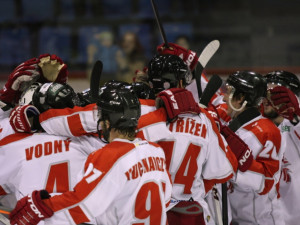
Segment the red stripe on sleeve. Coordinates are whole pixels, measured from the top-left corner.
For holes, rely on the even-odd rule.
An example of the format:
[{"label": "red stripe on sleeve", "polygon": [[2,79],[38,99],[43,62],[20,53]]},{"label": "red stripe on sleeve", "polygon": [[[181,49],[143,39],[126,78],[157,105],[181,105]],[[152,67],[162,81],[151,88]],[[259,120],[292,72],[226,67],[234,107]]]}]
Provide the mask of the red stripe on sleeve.
[{"label": "red stripe on sleeve", "polygon": [[84,129],[81,122],[80,115],[78,114],[74,114],[76,115],[68,116],[67,119],[69,128],[73,136],[79,136],[87,134],[87,133]]},{"label": "red stripe on sleeve", "polygon": [[84,221],[88,222],[89,220],[82,210],[79,206],[76,206],[76,207],[69,209],[69,212],[71,216],[75,223],[75,224],[79,224],[83,222],[80,221]]},{"label": "red stripe on sleeve", "polygon": [[84,107],[79,107],[75,106],[74,108],[54,109],[50,109],[40,114],[39,119],[41,124],[42,122],[55,117],[71,115],[74,113],[76,113],[82,111],[92,111],[96,105],[97,104],[90,104]]}]

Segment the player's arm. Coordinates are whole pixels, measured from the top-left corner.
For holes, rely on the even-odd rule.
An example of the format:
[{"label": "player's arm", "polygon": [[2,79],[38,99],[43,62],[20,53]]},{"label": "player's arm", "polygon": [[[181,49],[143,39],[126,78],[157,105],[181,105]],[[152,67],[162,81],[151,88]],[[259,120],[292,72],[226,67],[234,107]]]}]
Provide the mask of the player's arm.
[{"label": "player's arm", "polygon": [[224,138],[220,133],[218,128],[213,119],[207,111],[203,109],[202,113],[206,115],[208,123],[207,124],[207,138],[209,143],[208,148],[208,153],[206,162],[203,168],[203,178],[206,192],[210,191],[214,184],[219,183],[223,183],[227,181],[233,177],[236,171],[238,166],[236,158],[234,154],[231,150]]},{"label": "player's arm", "polygon": [[[60,109],[50,109],[42,113],[39,118],[39,121],[43,129],[49,134],[66,136],[70,137],[96,133],[97,131],[97,108],[96,104],[91,104],[84,107],[79,107]],[[57,124],[61,124],[61,126],[57,126]]]},{"label": "player's arm", "polygon": [[268,141],[265,142],[260,151],[257,155],[254,155],[254,158],[248,170],[244,172],[238,171],[235,181],[237,183],[241,186],[247,187],[252,189],[256,192],[260,194],[264,194],[271,190],[272,187],[278,182],[280,174],[280,160],[282,159],[281,152],[281,136],[279,130],[274,130],[274,132],[271,132],[265,137]]}]

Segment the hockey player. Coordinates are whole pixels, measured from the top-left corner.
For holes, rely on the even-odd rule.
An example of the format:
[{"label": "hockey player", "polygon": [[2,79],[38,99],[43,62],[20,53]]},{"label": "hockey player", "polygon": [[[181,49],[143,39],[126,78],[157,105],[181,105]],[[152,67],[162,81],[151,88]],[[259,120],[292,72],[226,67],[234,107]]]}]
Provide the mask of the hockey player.
[{"label": "hockey player", "polygon": [[[207,194],[215,183],[221,183],[225,182],[231,178],[236,168],[236,163],[235,158],[230,149],[226,149],[226,146],[221,137],[215,123],[205,110],[199,108],[193,97],[192,93],[183,88],[187,85],[190,78],[189,69],[182,59],[175,55],[166,55],[157,55],[149,62],[148,71],[150,85],[159,98],[163,99],[167,114],[169,119],[167,124],[168,131],[162,129],[166,124],[163,118],[163,112],[155,111],[142,116],[139,122],[139,135],[149,140],[157,142],[164,149],[167,159],[167,163],[173,182],[172,199],[168,216],[168,223],[173,224],[215,224],[215,219],[205,199]],[[176,108],[187,109],[180,112],[178,116],[174,116],[173,112],[177,113]],[[177,97],[175,102],[174,98],[175,93]],[[184,106],[189,104],[190,108]]]},{"label": "hockey player", "polygon": [[[93,151],[100,148],[105,145],[98,137],[84,136],[76,138],[72,138],[50,135],[45,133],[41,133],[40,127],[35,124],[29,123],[36,120],[29,117],[25,112],[30,110],[39,112],[45,109],[72,106],[71,96],[76,93],[67,84],[51,83],[46,83],[43,85],[36,85],[36,93],[31,91],[20,98],[26,103],[32,103],[32,95],[36,98],[42,97],[44,101],[43,105],[37,104],[38,109],[32,105],[21,105],[16,107],[11,114],[11,125],[15,128],[16,133],[7,136],[0,141],[0,147],[1,151],[0,158],[0,165],[1,169],[0,176],[0,183],[6,192],[1,192],[2,194],[13,194],[19,199],[30,193],[35,189],[45,189],[50,193],[60,193],[72,190],[75,185],[83,175],[83,171],[84,163],[88,155]],[[46,222],[48,224],[69,224],[72,220],[72,210],[63,215],[57,215]],[[33,131],[38,133],[33,134]],[[31,131],[26,133],[29,129]]]},{"label": "hockey player", "polygon": [[300,200],[299,192],[300,174],[300,159],[299,155],[300,149],[300,128],[299,119],[300,113],[298,96],[300,92],[300,82],[296,75],[287,71],[274,71],[266,75],[268,86],[269,95],[268,100],[263,101],[263,112],[264,116],[272,120],[280,130],[282,136],[282,140],[285,144],[283,148],[284,152],[284,157],[282,163],[281,177],[279,187],[280,198],[282,205],[282,209],[284,217],[285,223],[289,225],[298,224],[300,220],[300,216],[297,210]]},{"label": "hockey player", "polygon": [[36,191],[20,200],[11,215],[10,219],[12,224],[35,224],[44,219],[51,217],[53,213],[71,211],[75,224],[88,221],[98,215],[100,219],[97,224],[142,224],[146,223],[153,224],[166,224],[166,208],[169,203],[171,194],[171,182],[166,169],[164,151],[157,145],[135,138],[135,130],[140,114],[140,104],[133,91],[127,88],[103,88],[98,100],[99,112],[99,123],[102,128],[101,132],[105,140],[110,143],[100,150],[96,151],[89,156],[85,164],[85,174],[83,178],[76,186],[73,191],[51,197],[44,191]]},{"label": "hockey player", "polygon": [[[229,192],[229,197],[232,210],[233,224],[245,225],[256,224],[276,224],[280,225],[285,224],[283,220],[282,214],[277,196],[276,185],[279,181],[280,171],[280,163],[282,159],[281,140],[280,130],[268,119],[262,117],[258,109],[261,99],[266,96],[267,83],[264,77],[258,73],[247,71],[239,71],[230,75],[227,81],[227,91],[225,94],[224,99],[228,105],[228,113],[233,119],[229,125],[229,129],[221,128],[221,132],[229,143],[231,138],[236,134],[249,146],[248,154],[238,157],[239,169],[235,177],[231,183],[231,188]],[[243,171],[241,166],[247,166],[247,170]]]}]

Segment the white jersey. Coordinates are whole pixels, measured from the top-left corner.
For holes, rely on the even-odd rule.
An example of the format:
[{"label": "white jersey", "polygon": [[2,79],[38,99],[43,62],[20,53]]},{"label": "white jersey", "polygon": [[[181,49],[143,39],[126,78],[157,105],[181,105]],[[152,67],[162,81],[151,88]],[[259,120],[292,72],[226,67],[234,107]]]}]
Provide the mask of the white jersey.
[{"label": "white jersey", "polygon": [[228,194],[233,214],[233,221],[241,225],[265,224],[270,225],[284,225],[281,209],[278,198],[278,193],[276,189],[276,185],[279,181],[280,173],[280,165],[283,155],[281,144],[281,137],[279,129],[274,125],[272,121],[261,116],[258,116],[242,125],[236,132],[236,133],[249,147],[252,151],[254,159],[249,169],[245,172],[238,171],[235,179],[232,183],[231,189]]},{"label": "white jersey", "polygon": [[[0,185],[5,184],[14,185],[16,198],[19,199],[30,193],[34,190],[46,189],[50,193],[60,193],[72,190],[75,185],[83,176],[83,169],[86,158],[91,152],[100,148],[105,145],[98,138],[85,136],[77,138],[71,138],[55,136],[44,133],[27,134],[23,133],[17,133],[3,138],[0,142]],[[48,222],[48,224],[69,224],[69,220],[64,222],[53,217]]]},{"label": "white jersey", "polygon": [[[187,114],[180,115],[178,119],[167,126],[169,130],[158,129],[152,124],[145,126],[151,119],[153,120],[156,115],[159,127],[163,120],[163,113],[158,111],[142,116],[139,121],[139,135],[151,140],[155,140],[165,151],[167,162],[167,167],[171,175],[173,183],[172,198],[170,208],[174,206],[181,201],[198,201],[203,208],[204,212],[204,219],[207,224],[214,224],[213,217],[205,200],[206,195],[211,189],[215,183],[223,183],[231,178],[236,168],[236,161],[234,156],[226,147],[213,120],[208,118],[206,111],[202,111],[199,115]],[[161,140],[157,140],[159,135]]]},{"label": "white jersey", "polygon": [[109,225],[137,224],[166,225],[166,208],[169,203],[171,195],[171,182],[166,168],[164,151],[158,145],[137,139],[130,141],[122,139],[115,139],[100,150],[93,152],[88,158],[85,165],[85,173],[84,177],[76,186],[73,191],[67,192],[61,195],[55,196],[44,202],[52,208],[54,212],[63,212],[68,210],[74,217],[70,224],[76,224],[85,222],[97,216],[97,224]]},{"label": "white jersey", "polygon": [[[97,133],[97,113],[98,113],[96,104],[90,104],[84,107],[79,107],[60,109],[50,109],[45,112],[41,113],[39,118],[41,126],[42,126],[46,133],[50,134],[70,137],[74,137],[84,135]],[[143,115],[155,110],[155,100],[148,100],[140,99],[141,107],[141,114]],[[57,126],[58,123],[61,126]]]},{"label": "white jersey", "polygon": [[280,186],[279,190],[281,203],[285,221],[287,225],[295,225],[299,224],[300,218],[299,212],[300,202],[299,185],[300,187],[300,122],[295,126],[291,124],[289,120],[285,119],[278,127],[280,129],[283,141],[285,142],[284,150],[284,155],[282,172],[280,182]]},{"label": "white jersey", "polygon": [[7,136],[11,134],[14,134],[15,132],[11,126],[9,120],[8,116],[7,118],[5,118],[1,120],[0,121],[0,140]]}]

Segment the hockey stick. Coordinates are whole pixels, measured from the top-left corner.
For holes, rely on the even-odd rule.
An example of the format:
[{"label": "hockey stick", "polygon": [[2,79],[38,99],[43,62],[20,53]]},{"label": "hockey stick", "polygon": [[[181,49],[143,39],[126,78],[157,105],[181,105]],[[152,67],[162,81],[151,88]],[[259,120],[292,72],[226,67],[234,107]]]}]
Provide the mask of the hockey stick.
[{"label": "hockey stick", "polygon": [[98,60],[97,60],[94,65],[91,73],[90,82],[90,89],[91,97],[93,102],[96,102],[99,94],[99,90],[101,74],[102,74],[103,65],[102,61]]},{"label": "hockey stick", "polygon": [[8,218],[6,217],[9,216],[9,214],[11,210],[11,209],[8,208],[3,206],[0,206],[0,224],[9,225],[10,225],[10,222]]},{"label": "hockey stick", "polygon": [[161,22],[160,17],[158,12],[157,7],[154,1],[155,0],[151,0],[151,2],[153,10],[156,20],[156,21],[158,25],[158,27],[160,31],[160,33],[162,37],[164,44],[164,45],[167,49],[169,47],[168,44],[165,32]]},{"label": "hockey stick", "polygon": [[195,77],[198,93],[199,100],[202,94],[201,83],[201,76],[204,69],[207,64],[212,57],[216,52],[218,49],[220,45],[220,42],[217,40],[213,40],[205,47],[199,56],[198,61],[200,65],[197,65],[195,73]]},{"label": "hockey stick", "polygon": [[203,106],[207,107],[209,102],[210,101],[212,97],[221,86],[222,84],[222,80],[218,75],[214,74],[210,79],[207,84],[207,85],[200,98],[200,102],[199,103]]}]

